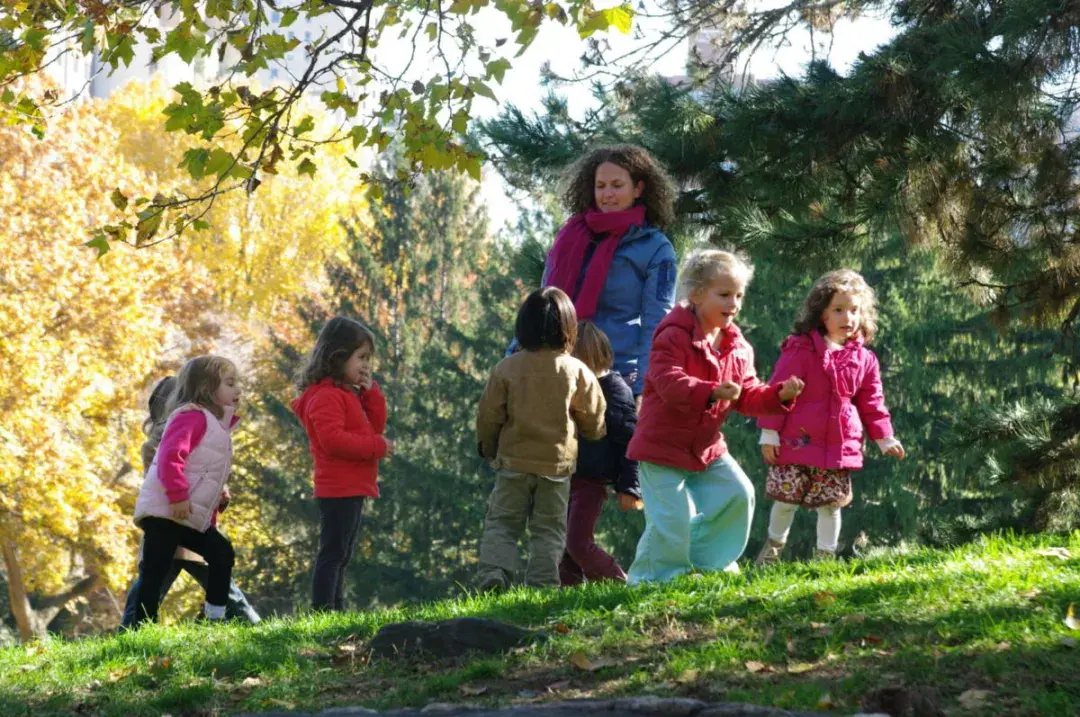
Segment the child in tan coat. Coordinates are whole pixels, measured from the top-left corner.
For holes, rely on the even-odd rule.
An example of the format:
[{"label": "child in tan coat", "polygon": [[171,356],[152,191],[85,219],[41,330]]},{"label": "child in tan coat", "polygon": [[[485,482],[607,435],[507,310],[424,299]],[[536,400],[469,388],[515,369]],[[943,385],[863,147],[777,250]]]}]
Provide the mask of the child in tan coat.
[{"label": "child in tan coat", "polygon": [[516,570],[517,544],[528,525],[531,539],[525,583],[537,586],[559,585],[558,567],[565,545],[569,479],[575,468],[578,447],[576,433],[593,440],[605,437],[605,401],[599,382],[585,364],[570,355],[577,338],[577,316],[571,300],[560,288],[548,287],[532,293],[519,310],[514,333],[522,350],[502,360],[494,369],[478,405],[477,428],[480,455],[491,462],[498,475],[488,503],[484,532],[480,547],[478,586],[483,591],[508,587]]}]

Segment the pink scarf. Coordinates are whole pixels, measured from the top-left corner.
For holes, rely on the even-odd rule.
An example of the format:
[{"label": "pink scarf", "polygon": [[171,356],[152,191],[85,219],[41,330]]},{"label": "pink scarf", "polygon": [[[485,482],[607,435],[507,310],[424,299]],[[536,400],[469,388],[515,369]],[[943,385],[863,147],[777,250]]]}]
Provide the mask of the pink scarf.
[{"label": "pink scarf", "polygon": [[[645,226],[646,209],[642,204],[623,211],[603,212],[593,209],[571,218],[560,231],[548,258],[549,273],[547,285],[560,288],[573,299],[579,320],[591,319],[595,315],[597,303],[605,282],[615,251],[622,238],[632,226]],[[578,292],[577,288],[588,247],[591,242],[597,243]]]}]

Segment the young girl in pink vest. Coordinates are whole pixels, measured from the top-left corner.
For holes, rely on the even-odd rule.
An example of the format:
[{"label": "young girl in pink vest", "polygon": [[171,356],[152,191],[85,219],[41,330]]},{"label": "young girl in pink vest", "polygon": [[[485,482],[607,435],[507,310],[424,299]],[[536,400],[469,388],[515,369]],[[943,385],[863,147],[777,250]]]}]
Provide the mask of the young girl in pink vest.
[{"label": "young girl in pink vest", "polygon": [[831,558],[836,554],[841,524],[840,510],[853,500],[850,473],[863,467],[863,435],[875,441],[883,454],[904,458],[904,448],[894,435],[884,398],[878,360],[867,346],[876,336],[876,312],[874,292],[857,272],[845,269],[827,273],[815,282],[794,325],[794,334],[786,339],[770,382],[775,384],[795,376],[805,381],[805,389],[790,414],[760,418],[762,455],[770,466],[765,494],[773,500],[767,540],[757,559],[758,565],[778,562],[799,506],[818,511],[816,558]]},{"label": "young girl in pink vest", "polygon": [[803,387],[800,379],[792,378],[780,385],[768,386],[756,377],[753,349],[734,323],[754,270],[731,252],[705,250],[692,253],[684,262],[678,278],[679,304],[661,321],[654,335],[639,420],[627,456],[639,462],[646,523],[627,582],[665,581],[693,570],[737,570],[735,562],[746,548],[754,506],[754,488],[727,448],[720,428],[732,410],[754,416],[785,412]]},{"label": "young girl in pink vest", "polygon": [[232,457],[231,433],[238,419],[234,414],[240,392],[236,367],[227,359],[215,356],[202,356],[188,361],[178,375],[175,388],[167,403],[168,418],[159,447],[145,476],[135,508],[135,522],[144,531],[144,544],[137,596],[136,623],[156,620],[163,587],[178,547],[183,547],[203,557],[208,567],[204,616],[210,620],[224,620],[234,558],[232,544],[216,527],[217,514],[221,506]]}]

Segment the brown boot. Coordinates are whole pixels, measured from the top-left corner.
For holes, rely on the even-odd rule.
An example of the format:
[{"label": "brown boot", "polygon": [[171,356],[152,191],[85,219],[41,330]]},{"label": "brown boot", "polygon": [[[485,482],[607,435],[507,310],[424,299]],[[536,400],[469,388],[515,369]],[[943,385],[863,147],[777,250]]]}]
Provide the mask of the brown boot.
[{"label": "brown boot", "polygon": [[781,554],[785,544],[784,542],[775,541],[768,537],[766,541],[755,561],[755,566],[761,566],[773,564],[781,561]]},{"label": "brown boot", "polygon": [[836,555],[835,551],[831,551],[815,548],[813,557],[813,561],[832,561],[836,560]]}]

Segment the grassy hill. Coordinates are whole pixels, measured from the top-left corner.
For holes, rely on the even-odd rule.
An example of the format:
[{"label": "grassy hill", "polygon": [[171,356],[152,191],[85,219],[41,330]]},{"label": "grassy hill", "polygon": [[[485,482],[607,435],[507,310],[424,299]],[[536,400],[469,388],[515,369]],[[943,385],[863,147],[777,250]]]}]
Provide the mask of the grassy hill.
[{"label": "grassy hill", "polygon": [[[35,714],[180,715],[323,709],[343,705],[389,708],[450,701],[490,704],[649,694],[752,703],[846,714],[857,711],[864,700],[885,700],[895,687],[935,701],[951,715],[1070,715],[1080,713],[1080,631],[1065,624],[1070,603],[1080,603],[1080,535],[991,538],[951,551],[897,551],[851,562],[782,565],[741,574],[690,575],[668,585],[633,588],[605,584],[564,591],[515,590],[499,596],[465,597],[402,610],[269,620],[258,626],[185,624],[74,642],[57,640],[0,650],[0,709],[5,717]],[[548,632],[549,640],[502,657],[477,657],[453,662],[370,660],[364,644],[381,625],[405,619],[434,620],[467,615],[490,617]]]}]

